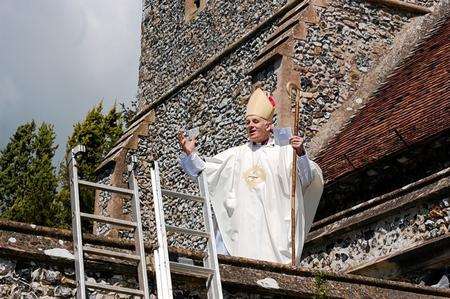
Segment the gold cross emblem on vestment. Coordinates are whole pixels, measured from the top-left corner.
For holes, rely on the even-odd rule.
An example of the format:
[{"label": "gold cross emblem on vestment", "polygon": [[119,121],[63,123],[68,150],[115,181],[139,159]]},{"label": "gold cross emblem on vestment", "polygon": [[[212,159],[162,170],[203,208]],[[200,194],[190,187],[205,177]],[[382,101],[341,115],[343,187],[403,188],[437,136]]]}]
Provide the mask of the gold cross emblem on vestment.
[{"label": "gold cross emblem on vestment", "polygon": [[243,173],[243,177],[245,181],[250,188],[254,188],[255,187],[260,183],[265,181],[266,179],[266,173],[263,168],[257,165],[254,166]]}]

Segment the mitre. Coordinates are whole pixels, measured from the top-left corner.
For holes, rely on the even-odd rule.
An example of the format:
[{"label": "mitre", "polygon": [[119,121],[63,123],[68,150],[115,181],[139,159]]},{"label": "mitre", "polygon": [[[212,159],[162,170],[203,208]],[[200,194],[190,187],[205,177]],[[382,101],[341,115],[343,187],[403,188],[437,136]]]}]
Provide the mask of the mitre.
[{"label": "mitre", "polygon": [[257,88],[252,94],[247,105],[246,117],[251,116],[258,116],[267,120],[271,121],[275,111],[275,102],[272,96],[268,96],[261,88]]}]

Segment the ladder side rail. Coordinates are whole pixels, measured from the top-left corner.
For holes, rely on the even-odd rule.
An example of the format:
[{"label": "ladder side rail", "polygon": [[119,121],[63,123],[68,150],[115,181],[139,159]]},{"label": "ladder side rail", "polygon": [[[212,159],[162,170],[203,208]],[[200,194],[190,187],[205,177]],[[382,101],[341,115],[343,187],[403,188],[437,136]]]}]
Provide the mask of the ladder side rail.
[{"label": "ladder side rail", "polygon": [[163,207],[162,194],[160,191],[160,184],[159,169],[155,160],[154,165],[151,171],[152,181],[153,200],[154,204],[158,244],[157,253],[155,256],[156,262],[154,263],[159,265],[159,268],[155,269],[160,279],[160,289],[158,289],[158,298],[169,299],[173,298],[172,291],[171,277],[168,253],[167,233],[165,229],[164,211]]},{"label": "ladder side rail", "polygon": [[158,294],[162,294],[157,298],[168,299],[173,298],[172,284],[170,270],[168,251],[167,235],[165,226],[164,213],[160,183],[159,167],[156,161],[154,161],[154,166],[151,170],[151,175],[153,196],[153,200],[155,216],[155,221],[157,233],[158,249],[158,254],[154,256],[156,265],[157,263],[160,267],[154,270],[157,272],[159,271],[159,275],[161,283],[161,290],[158,290]]},{"label": "ladder side rail", "polygon": [[163,289],[162,282],[163,278],[161,274],[162,274],[160,270],[162,266],[161,265],[161,258],[159,253],[159,249],[155,249],[154,252],[154,267],[156,283],[157,293],[157,298],[165,298],[165,294],[163,293]]},{"label": "ladder side rail", "polygon": [[164,252],[161,247],[154,251],[155,253],[154,260],[155,258],[155,268],[156,278],[160,280],[157,283],[157,298],[168,299],[173,299],[171,280],[171,272],[170,274],[171,269],[167,269],[166,264],[167,264],[164,259]]},{"label": "ladder side rail", "polygon": [[207,183],[206,176],[203,171],[198,177],[198,182],[201,196],[204,197],[203,213],[205,224],[206,231],[210,234],[210,238],[207,242],[207,247],[208,255],[205,261],[206,266],[210,268],[214,269],[214,274],[209,281],[210,285],[208,288],[208,298],[221,299],[223,298],[219,266],[217,255],[217,250],[212,215],[211,203],[209,197],[209,193]]},{"label": "ladder side rail", "polygon": [[139,255],[140,259],[138,266],[138,270],[140,290],[143,291],[145,299],[149,299],[148,283],[146,262],[144,245],[143,238],[142,222],[141,218],[140,209],[140,203],[138,186],[137,181],[135,175],[135,164],[133,160],[131,167],[129,178],[129,187],[133,190],[132,201],[132,215],[136,225],[134,232],[136,254]]},{"label": "ladder side rail", "polygon": [[86,299],[86,288],[85,281],[84,260],[83,254],[82,233],[81,225],[80,208],[79,191],[78,178],[78,172],[76,159],[76,151],[72,149],[69,163],[70,187],[71,201],[72,223],[72,229],[74,252],[75,264],[75,268],[77,284],[77,289],[76,293],[78,299]]}]

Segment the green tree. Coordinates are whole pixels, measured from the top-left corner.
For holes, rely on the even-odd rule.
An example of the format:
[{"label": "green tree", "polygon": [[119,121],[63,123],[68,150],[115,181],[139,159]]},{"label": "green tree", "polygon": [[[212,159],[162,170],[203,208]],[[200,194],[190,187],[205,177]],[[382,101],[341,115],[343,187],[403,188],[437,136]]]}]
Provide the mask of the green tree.
[{"label": "green tree", "polygon": [[25,181],[25,174],[31,161],[32,153],[32,146],[33,134],[36,126],[34,121],[29,123],[19,126],[11,138],[5,149],[0,152],[0,213],[1,213],[11,206],[17,195],[23,190],[19,187],[24,185]]},{"label": "green tree", "polygon": [[50,213],[51,207],[56,194],[57,180],[52,162],[57,146],[54,145],[55,135],[53,126],[49,124],[43,123],[38,129],[35,122],[32,121],[18,127],[18,128],[11,138],[5,149],[0,152],[0,188],[1,216],[6,219],[43,225],[52,225],[53,223]]},{"label": "green tree", "polygon": [[[71,149],[80,143],[86,147],[86,151],[77,159],[78,165],[79,176],[86,180],[93,181],[97,180],[95,170],[104,157],[123,133],[123,116],[121,112],[117,110],[116,105],[107,113],[103,115],[103,104],[101,102],[89,111],[83,121],[74,125],[74,129],[72,134],[68,139],[66,147],[66,154],[69,154]],[[67,161],[63,161],[60,165],[59,177],[61,188],[53,207],[53,214],[60,226],[67,226],[70,222],[70,204],[69,173]],[[82,211],[92,212],[94,204],[94,194],[93,190],[87,189],[80,189],[80,199]]]}]

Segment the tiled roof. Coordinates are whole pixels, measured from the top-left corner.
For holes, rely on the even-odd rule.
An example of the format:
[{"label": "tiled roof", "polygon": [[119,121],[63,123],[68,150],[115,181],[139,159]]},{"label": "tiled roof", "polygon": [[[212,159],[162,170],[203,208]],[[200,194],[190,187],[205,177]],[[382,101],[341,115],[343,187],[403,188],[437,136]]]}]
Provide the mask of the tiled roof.
[{"label": "tiled roof", "polygon": [[397,69],[392,73],[368,102],[351,120],[340,133],[333,137],[327,146],[318,157],[317,161],[323,170],[327,181],[332,181],[356,169],[363,167],[381,158],[401,150],[434,135],[442,134],[450,129],[450,17],[440,21],[429,35]]}]

